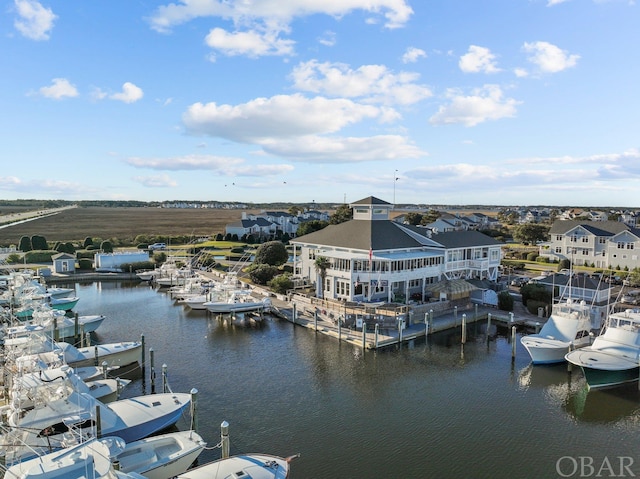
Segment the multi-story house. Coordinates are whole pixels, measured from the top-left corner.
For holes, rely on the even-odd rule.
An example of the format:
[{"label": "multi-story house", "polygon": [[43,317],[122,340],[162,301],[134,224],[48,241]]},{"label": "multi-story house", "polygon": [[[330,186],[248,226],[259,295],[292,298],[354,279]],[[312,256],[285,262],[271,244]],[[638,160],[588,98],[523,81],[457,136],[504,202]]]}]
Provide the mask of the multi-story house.
[{"label": "multi-story house", "polygon": [[456,231],[432,233],[430,229],[402,224],[388,219],[393,205],[374,197],[369,197],[351,204],[354,219],[290,240],[295,249],[294,273],[297,278],[316,284],[316,293],[318,297],[354,301],[397,301],[399,297],[407,300],[412,296],[419,295],[425,299],[427,287],[444,279],[497,279],[501,257],[501,243],[477,231]]},{"label": "multi-story house", "polygon": [[548,242],[540,245],[540,255],[548,257],[552,260],[557,261],[568,258],[575,265],[593,266],[598,268],[629,269],[640,267],[640,230],[628,226],[621,222],[613,221],[587,222],[559,220],[553,223],[549,233],[550,237]]}]

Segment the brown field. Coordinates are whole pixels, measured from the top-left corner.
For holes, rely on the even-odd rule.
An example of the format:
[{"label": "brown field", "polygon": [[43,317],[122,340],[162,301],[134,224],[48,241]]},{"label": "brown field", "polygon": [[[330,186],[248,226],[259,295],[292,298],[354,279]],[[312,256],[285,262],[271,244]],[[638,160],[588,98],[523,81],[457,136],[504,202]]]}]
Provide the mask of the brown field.
[{"label": "brown field", "polygon": [[80,207],[63,211],[56,215],[6,227],[0,229],[0,246],[17,245],[22,236],[43,235],[48,242],[64,241],[81,242],[87,237],[106,239],[118,238],[122,241],[132,242],[137,235],[150,235],[173,236],[183,235],[197,237],[214,235],[225,232],[225,225],[240,220],[243,210],[251,214],[260,210],[220,209],[175,209],[153,208],[118,208]]}]

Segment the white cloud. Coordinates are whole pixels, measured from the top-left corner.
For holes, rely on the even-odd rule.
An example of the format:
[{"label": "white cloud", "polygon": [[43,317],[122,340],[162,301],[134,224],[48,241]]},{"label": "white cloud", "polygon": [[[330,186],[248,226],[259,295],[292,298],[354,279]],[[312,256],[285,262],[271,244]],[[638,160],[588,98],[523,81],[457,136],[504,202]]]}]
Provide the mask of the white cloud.
[{"label": "white cloud", "polygon": [[337,41],[336,37],[336,33],[332,31],[325,31],[323,34],[318,40],[319,43],[325,46],[331,47],[335,45]]},{"label": "white cloud", "polygon": [[397,74],[392,73],[384,65],[364,65],[355,70],[344,64],[327,62],[321,63],[314,60],[298,64],[291,74],[294,83],[294,87],[300,90],[323,94],[335,97],[360,98],[368,102],[405,105],[415,103],[433,95],[431,90],[425,86],[415,83],[419,76],[415,73],[401,72]]},{"label": "white cloud", "polygon": [[515,68],[514,70],[514,74],[519,78],[524,78],[528,76],[529,74],[529,73],[526,69],[520,68]]},{"label": "white cloud", "polygon": [[263,148],[269,153],[287,158],[293,161],[313,163],[350,163],[368,161],[384,161],[404,159],[413,159],[423,157],[428,154],[411,143],[406,137],[395,135],[383,135],[361,138],[357,137],[333,138],[314,135],[308,135],[293,139],[281,141],[269,141],[263,143]]},{"label": "white cloud", "polygon": [[498,72],[501,70],[496,67],[495,56],[488,48],[474,45],[470,45],[467,54],[461,56],[459,62],[459,68],[466,73],[476,73],[481,72],[489,74]]},{"label": "white cloud", "polygon": [[186,155],[188,156],[163,158],[146,158],[132,157],[125,160],[125,163],[137,168],[143,168],[164,171],[204,171],[209,170],[227,176],[266,176],[281,175],[289,172],[293,170],[293,166],[286,164],[248,164],[243,158],[229,157],[224,157],[209,155]]},{"label": "white cloud", "polygon": [[472,95],[467,96],[460,94],[456,91],[450,91],[448,94],[451,100],[449,104],[440,107],[437,113],[430,118],[430,123],[438,125],[445,124],[462,124],[468,127],[477,125],[486,121],[510,117],[514,117],[516,113],[516,106],[520,103],[512,98],[503,98],[503,93],[500,87],[496,85],[486,85],[482,88],[474,91]]},{"label": "white cloud", "polygon": [[409,47],[403,55],[402,58],[403,63],[415,63],[420,58],[426,58],[427,54],[424,50],[414,47]]},{"label": "white cloud", "polygon": [[15,28],[23,35],[28,38],[35,40],[48,40],[54,23],[57,17],[51,9],[43,7],[40,3],[34,0],[15,0],[14,4],[19,18],[14,21]]},{"label": "white cloud", "polygon": [[570,54],[556,46],[547,42],[541,41],[525,43],[522,50],[530,54],[528,60],[535,65],[542,73],[556,73],[575,66],[580,56],[575,54]]},{"label": "white cloud", "polygon": [[161,188],[174,187],[179,186],[175,179],[168,175],[164,174],[165,175],[147,176],[137,176],[132,178],[132,180],[146,187],[155,188]]},{"label": "white cloud", "polygon": [[552,6],[557,5],[563,3],[564,3],[569,0],[548,0],[547,5],[548,6]]},{"label": "white cloud", "polygon": [[258,143],[273,138],[290,138],[302,135],[330,133],[365,119],[385,120],[392,116],[388,110],[369,105],[358,104],[347,99],[330,99],[319,97],[309,99],[298,94],[293,95],[280,95],[268,98],[259,98],[243,104],[235,105],[219,105],[215,103],[197,103],[190,106],[183,116],[183,122],[190,133],[226,138],[239,142]]},{"label": "white cloud", "polygon": [[67,79],[61,78],[56,78],[52,80],[53,84],[51,86],[45,87],[40,88],[39,91],[41,95],[48,98],[52,98],[57,100],[66,97],[74,97],[78,96],[78,92],[75,86],[70,83]]},{"label": "white cloud", "polygon": [[357,10],[361,10],[372,14],[381,15],[386,19],[386,28],[396,28],[404,26],[414,12],[405,0],[342,0],[336,1],[314,0],[179,0],[174,3],[158,7],[153,16],[149,19],[152,27],[156,30],[163,32],[169,31],[172,27],[200,17],[219,17],[225,19],[232,20],[235,25],[246,25],[250,26],[256,23],[270,24],[276,22],[282,26],[287,25],[294,19],[319,14],[323,14],[339,18]]},{"label": "white cloud", "polygon": [[122,92],[118,93],[112,94],[109,98],[127,103],[133,103],[139,100],[144,96],[143,91],[139,87],[134,84],[129,82],[125,82],[122,88]]},{"label": "white cloud", "polygon": [[293,54],[294,41],[278,38],[279,31],[272,31],[262,32],[255,30],[240,32],[229,32],[220,28],[214,28],[207,36],[205,41],[208,46],[223,53],[228,56],[245,55],[252,58],[269,55],[289,55]]}]

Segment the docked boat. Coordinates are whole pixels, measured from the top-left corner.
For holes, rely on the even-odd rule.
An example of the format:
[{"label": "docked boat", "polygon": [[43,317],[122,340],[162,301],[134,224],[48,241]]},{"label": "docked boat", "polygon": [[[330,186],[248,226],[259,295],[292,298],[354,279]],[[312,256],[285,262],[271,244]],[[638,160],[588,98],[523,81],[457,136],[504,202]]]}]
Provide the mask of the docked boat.
[{"label": "docked boat", "polygon": [[16,326],[7,327],[4,332],[6,336],[16,337],[22,335],[27,335],[36,331],[45,331],[50,337],[67,338],[73,337],[77,334],[93,332],[97,330],[105,319],[105,315],[84,315],[73,318],[66,316],[64,312],[52,309],[44,309],[42,310],[35,310],[32,314],[30,320],[21,323]]},{"label": "docked boat", "polygon": [[570,349],[581,348],[589,345],[591,341],[590,333],[593,328],[594,317],[589,306],[584,301],[576,302],[570,299],[565,302],[555,303],[552,308],[552,313],[540,330],[538,334],[530,334],[522,337],[521,342],[531,357],[533,364],[551,364],[565,361],[565,356]]},{"label": "docked boat", "polygon": [[[10,465],[37,455],[66,447],[66,442],[73,431],[79,431],[82,436],[90,435],[115,436],[122,438],[126,442],[137,441],[162,431],[175,424],[184,414],[188,413],[191,402],[190,393],[163,393],[118,400],[106,405],[86,394],[75,392],[57,398],[54,390],[46,403],[27,411],[12,407],[7,413],[7,424],[11,429],[0,437],[1,451],[6,464]],[[70,418],[76,418],[72,428],[69,423]]]},{"label": "docked boat", "polygon": [[4,474],[4,479],[61,479],[80,478],[103,479],[143,479],[144,476],[117,471],[110,459],[109,448],[105,442],[97,439],[93,439],[29,460],[17,463],[9,467]]},{"label": "docked boat", "polygon": [[253,299],[247,291],[239,290],[230,293],[228,299],[221,301],[210,301],[203,304],[209,312],[222,314],[227,313],[241,313],[257,311],[269,311],[271,307],[271,301],[268,297],[258,301]]},{"label": "docked boat", "polygon": [[137,473],[148,479],[166,479],[174,477],[188,470],[205,448],[206,443],[200,435],[192,430],[167,433],[149,437],[125,444],[119,437],[106,438],[102,441],[109,441],[112,460],[119,465],[119,470],[128,473]]},{"label": "docked boat", "polygon": [[592,345],[581,349],[569,352],[565,357],[568,362],[581,368],[589,388],[608,388],[638,381],[638,377],[640,373],[639,363],[640,357],[640,309],[627,309],[627,310],[610,314],[607,320],[606,328],[602,334],[596,337]]},{"label": "docked boat", "polygon": [[178,475],[176,479],[227,479],[234,478],[257,479],[286,479],[289,475],[291,458],[285,458],[277,456],[264,454],[243,454],[217,460],[194,468],[182,474]]},{"label": "docked boat", "polygon": [[66,342],[56,342],[56,350],[60,351],[64,357],[65,363],[73,367],[77,367],[101,365],[105,363],[109,367],[117,366],[122,367],[138,362],[141,358],[142,354],[142,343],[139,341],[130,341],[95,345],[78,348]]}]

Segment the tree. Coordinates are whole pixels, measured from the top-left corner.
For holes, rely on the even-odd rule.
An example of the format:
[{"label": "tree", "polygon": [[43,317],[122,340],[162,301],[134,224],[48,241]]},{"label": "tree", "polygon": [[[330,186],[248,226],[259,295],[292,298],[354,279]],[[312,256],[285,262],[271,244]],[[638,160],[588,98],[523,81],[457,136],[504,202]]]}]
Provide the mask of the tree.
[{"label": "tree", "polygon": [[329,221],[319,220],[312,220],[303,223],[299,225],[297,232],[297,236],[302,236],[322,229],[329,225]]},{"label": "tree", "polygon": [[323,295],[323,287],[326,276],[326,271],[331,265],[331,261],[327,258],[322,256],[318,256],[314,263],[316,270],[320,278],[320,280],[316,282],[316,296],[322,299]]},{"label": "tree", "polygon": [[436,221],[437,219],[441,217],[441,213],[436,210],[431,209],[422,215],[422,219],[421,220],[420,225],[425,226]]},{"label": "tree", "polygon": [[31,238],[31,245],[33,250],[48,250],[49,248],[45,237],[41,235],[33,235]]},{"label": "tree", "polygon": [[423,214],[416,212],[409,212],[405,214],[405,222],[408,224],[413,225],[415,226],[420,224],[423,218]]},{"label": "tree", "polygon": [[100,249],[101,249],[103,253],[113,253],[113,246],[111,242],[106,240],[101,242]]},{"label": "tree", "polygon": [[27,236],[22,236],[20,239],[18,249],[23,252],[27,252],[32,250],[31,238]]},{"label": "tree", "polygon": [[256,252],[254,263],[259,264],[264,264],[276,266],[282,265],[288,261],[289,255],[284,244],[279,241],[271,241],[263,243],[259,246]]},{"label": "tree", "polygon": [[276,293],[281,294],[285,293],[293,287],[293,283],[288,273],[276,275],[268,282],[268,286]]},{"label": "tree", "polygon": [[261,285],[265,285],[273,279],[278,273],[278,268],[275,266],[267,264],[260,264],[255,267],[249,272],[249,276],[252,282]]},{"label": "tree", "polygon": [[509,291],[503,291],[498,294],[498,309],[505,311],[513,311],[514,305],[514,300]]},{"label": "tree", "polygon": [[344,204],[337,207],[336,211],[334,213],[330,218],[329,223],[333,225],[342,223],[348,221],[352,219],[353,215],[352,209],[348,205]]},{"label": "tree", "polygon": [[[84,239],[83,246],[84,249],[88,249],[88,247],[93,245],[93,239],[89,236]],[[146,242],[144,241],[139,241],[142,242]]]},{"label": "tree", "polygon": [[288,212],[290,214],[293,216],[297,216],[303,211],[301,207],[296,205],[292,205],[294,206],[289,207]]},{"label": "tree", "polygon": [[534,244],[539,241],[543,241],[547,239],[550,227],[547,225],[530,223],[514,226],[512,234],[515,241],[527,244]]}]

